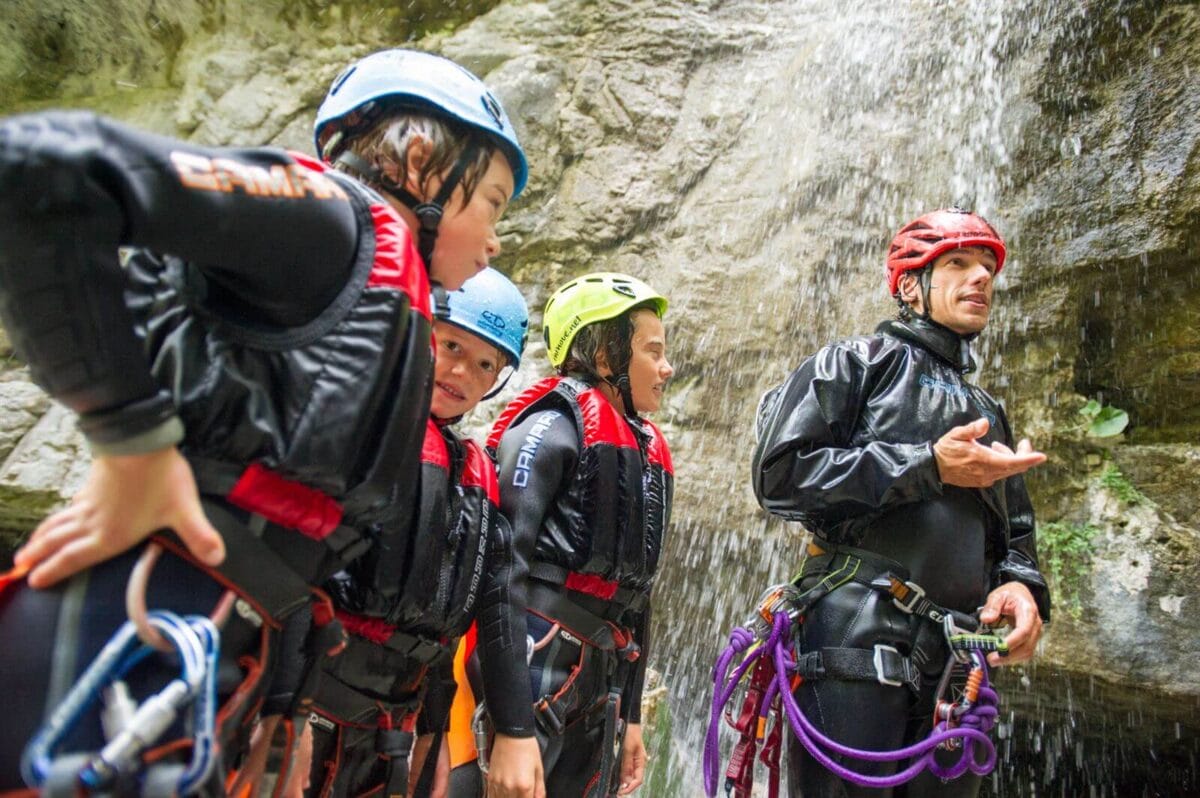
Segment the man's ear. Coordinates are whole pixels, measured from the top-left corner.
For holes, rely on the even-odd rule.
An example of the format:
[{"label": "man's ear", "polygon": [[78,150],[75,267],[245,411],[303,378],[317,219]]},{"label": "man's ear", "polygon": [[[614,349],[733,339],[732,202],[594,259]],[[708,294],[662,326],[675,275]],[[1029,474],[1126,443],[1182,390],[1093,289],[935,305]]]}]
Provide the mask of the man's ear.
[{"label": "man's ear", "polygon": [[420,183],[421,172],[428,162],[432,154],[433,145],[427,138],[421,135],[414,135],[409,141],[405,155],[407,174],[403,184],[404,188],[415,197],[424,200],[425,198]]},{"label": "man's ear", "polygon": [[902,301],[912,306],[915,312],[919,313],[923,312],[922,304],[923,298],[920,291],[919,280],[915,272],[909,271],[902,275],[898,284],[899,294]]}]

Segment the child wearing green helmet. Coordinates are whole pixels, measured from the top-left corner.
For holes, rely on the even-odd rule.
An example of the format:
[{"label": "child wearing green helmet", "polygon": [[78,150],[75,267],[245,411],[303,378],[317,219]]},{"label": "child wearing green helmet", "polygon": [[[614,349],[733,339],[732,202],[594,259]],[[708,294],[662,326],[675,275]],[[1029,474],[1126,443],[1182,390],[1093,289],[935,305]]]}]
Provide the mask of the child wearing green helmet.
[{"label": "child wearing green helmet", "polygon": [[[369,561],[383,619],[401,602],[414,551],[411,538],[432,371],[430,287],[456,290],[500,251],[495,223],[526,181],[526,160],[505,113],[484,83],[451,61],[425,53],[395,50],[365,57],[338,77],[318,115],[316,135],[328,163],[275,149],[213,149],[138,131],[92,113],[51,111],[0,120],[0,319],[39,386],[76,412],[95,459],[74,504],[44,520],[18,554],[0,606],[1,665],[20,704],[0,731],[0,790],[82,782],[98,793],[147,779],[177,792],[223,791],[226,770],[239,764],[255,714],[305,719],[322,662],[346,644],[332,601],[319,587],[335,572]],[[121,754],[102,754],[98,691],[121,683],[140,701],[164,684],[162,726],[121,736]],[[111,638],[113,653],[80,680],[79,671]],[[116,725],[141,724],[114,697]],[[72,707],[41,726],[48,705]],[[128,593],[133,625],[127,627],[121,594]],[[170,654],[137,648],[139,639]]]},{"label": "child wearing green helmet", "polygon": [[582,796],[598,784],[598,794],[629,794],[642,783],[646,758],[640,723],[640,702],[649,643],[650,595],[671,507],[673,472],[668,446],[659,429],[642,415],[660,408],[664,386],[673,374],[662,319],[668,301],[640,280],[621,274],[595,273],[570,281],[551,296],[544,311],[544,332],[550,361],[559,374],[535,384],[510,403],[493,427],[487,444],[497,453],[501,507],[512,523],[516,561],[513,607],[524,612],[530,656],[522,675],[530,691],[521,725],[507,727],[493,714],[493,725],[511,738],[536,738],[544,770],[530,791],[523,765],[510,758],[506,745],[493,744],[488,775],[489,795]]}]

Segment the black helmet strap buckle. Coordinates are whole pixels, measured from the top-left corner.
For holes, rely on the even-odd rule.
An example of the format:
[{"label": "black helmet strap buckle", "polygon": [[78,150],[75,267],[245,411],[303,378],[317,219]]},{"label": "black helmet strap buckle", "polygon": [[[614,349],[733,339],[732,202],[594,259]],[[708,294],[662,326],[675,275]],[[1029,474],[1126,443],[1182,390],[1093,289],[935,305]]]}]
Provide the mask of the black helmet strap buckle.
[{"label": "black helmet strap buckle", "polygon": [[444,215],[444,206],[460,182],[470,164],[475,160],[479,148],[477,143],[471,143],[466,146],[447,176],[433,199],[426,201],[417,198],[402,185],[395,184],[376,166],[354,152],[345,149],[334,162],[344,165],[410,209],[417,216],[419,225],[417,247],[428,274],[441,220]]},{"label": "black helmet strap buckle", "polygon": [[626,369],[619,374],[602,378],[618,392],[624,406],[624,411],[625,415],[631,418],[637,418],[637,413],[634,407],[630,380]]}]

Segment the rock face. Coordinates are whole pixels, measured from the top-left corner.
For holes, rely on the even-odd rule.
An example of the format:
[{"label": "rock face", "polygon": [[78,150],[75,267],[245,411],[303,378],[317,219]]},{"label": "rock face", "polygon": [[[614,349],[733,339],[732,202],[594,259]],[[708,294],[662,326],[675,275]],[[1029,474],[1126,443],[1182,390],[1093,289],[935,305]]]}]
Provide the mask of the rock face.
[{"label": "rock face", "polygon": [[[762,587],[796,569],[801,532],[769,520],[757,508],[746,485],[756,399],[824,341],[870,329],[892,311],[881,282],[887,238],[904,219],[933,207],[962,203],[986,213],[1008,237],[1010,249],[992,325],[980,341],[981,384],[1005,400],[1016,429],[1051,455],[1029,482],[1045,533],[1042,558],[1056,563],[1058,607],[1042,659],[1057,668],[1137,685],[1180,700],[1176,721],[1194,729],[1196,634],[1184,631],[1197,599],[1200,462],[1200,289],[1195,270],[1200,192],[1200,8],[1184,2],[982,0],[974,4],[788,0],[559,0],[442,4],[459,28],[370,1],[291,4],[284,22],[270,4],[124,2],[119,13],[85,33],[73,2],[7,5],[16,46],[0,48],[0,105],[13,109],[55,101],[96,106],[166,133],[215,144],[266,142],[308,150],[311,115],[330,79],[356,55],[415,35],[417,46],[446,53],[487,78],[503,99],[532,155],[531,186],[504,223],[502,267],[514,275],[536,312],[554,285],[587,270],[621,270],[646,278],[672,299],[668,321],[677,373],[662,417],[678,466],[675,522],[660,583],[656,664],[668,673],[676,733],[693,739],[706,697],[705,672],[721,632],[740,619]],[[78,446],[55,417],[25,435],[40,407],[17,375],[0,384],[0,452],[22,440],[0,469],[1,525],[14,529],[69,492]],[[1118,442],[1089,439],[1077,411],[1091,397],[1129,411],[1131,426]],[[535,377],[542,354],[536,342],[506,396]],[[29,464],[58,462],[39,477]]]}]

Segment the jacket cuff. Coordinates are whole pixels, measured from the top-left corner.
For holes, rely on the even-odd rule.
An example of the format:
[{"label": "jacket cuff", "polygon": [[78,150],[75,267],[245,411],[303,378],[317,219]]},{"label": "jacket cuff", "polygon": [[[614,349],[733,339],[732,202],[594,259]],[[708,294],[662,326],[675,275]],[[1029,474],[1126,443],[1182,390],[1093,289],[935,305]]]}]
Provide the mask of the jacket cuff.
[{"label": "jacket cuff", "polygon": [[926,499],[939,497],[943,495],[945,486],[941,478],[933,448],[933,442],[918,445],[915,461],[917,465],[915,471],[922,496]]},{"label": "jacket cuff", "polygon": [[1037,605],[1039,614],[1044,622],[1049,623],[1051,619],[1051,598],[1049,589],[1044,578],[1040,572],[1026,564],[1009,558],[998,564],[993,570],[992,583],[993,589],[1008,582],[1019,582],[1025,585],[1030,591]]},{"label": "jacket cuff", "polygon": [[184,427],[168,394],[161,392],[151,398],[129,404],[113,410],[84,414],[79,417],[79,428],[86,438],[94,456],[143,454],[176,445],[184,439]]}]

